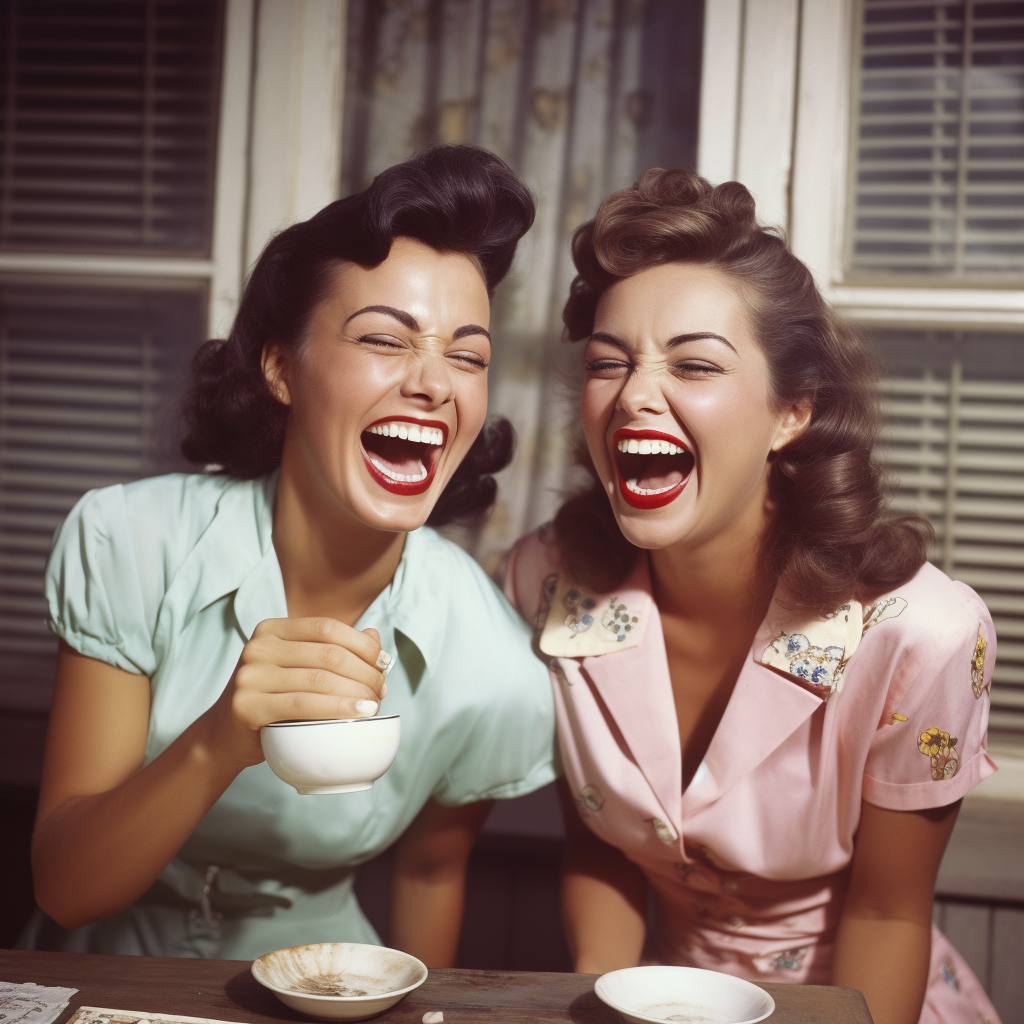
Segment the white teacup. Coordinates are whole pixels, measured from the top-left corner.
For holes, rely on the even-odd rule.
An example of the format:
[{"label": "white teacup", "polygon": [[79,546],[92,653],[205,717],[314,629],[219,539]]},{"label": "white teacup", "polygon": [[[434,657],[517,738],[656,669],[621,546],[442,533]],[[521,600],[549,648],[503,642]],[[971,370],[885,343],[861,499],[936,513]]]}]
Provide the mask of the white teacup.
[{"label": "white teacup", "polygon": [[260,730],[262,748],[268,764],[278,777],[292,786],[301,794],[334,794],[366,790],[389,769],[397,754],[400,737],[400,715],[354,719],[294,721],[271,723]]}]

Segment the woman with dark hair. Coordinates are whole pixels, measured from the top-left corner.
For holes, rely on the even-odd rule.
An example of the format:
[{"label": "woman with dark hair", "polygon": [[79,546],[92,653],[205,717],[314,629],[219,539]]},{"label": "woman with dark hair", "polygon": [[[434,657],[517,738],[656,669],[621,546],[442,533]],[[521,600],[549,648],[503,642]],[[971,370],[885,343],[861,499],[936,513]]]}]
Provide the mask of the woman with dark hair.
[{"label": "woman with dark hair", "polygon": [[[494,473],[511,458],[512,430],[504,421],[485,429],[490,301],[535,213],[530,192],[500,159],[478,148],[440,146],[380,174],[366,191],[335,203],[270,241],[252,272],[230,337],[199,350],[188,395],[185,454],[208,469],[92,491],[79,502],[57,535],[46,577],[51,626],[62,640],[33,851],[38,913],[22,943],[36,948],[248,959],[279,947],[318,941],[379,941],[352,894],[354,867],[395,843],[391,941],[433,965],[451,965],[457,945],[467,856],[492,800],[526,793],[552,780],[553,713],[549,683],[530,649],[529,631],[474,561],[425,525],[478,518],[494,500]],[[402,716],[402,743],[392,768],[367,792],[307,798],[277,779],[263,760],[258,730],[274,720],[369,717],[380,710]]]},{"label": "woman with dark hair", "polygon": [[[568,836],[562,903],[577,971],[600,972],[647,962],[707,967],[760,981],[840,984],[862,989],[877,1024],[996,1021],[996,1014],[968,967],[931,923],[934,880],[963,795],[995,769],[984,746],[995,640],[991,618],[977,594],[926,563],[928,523],[886,513],[879,471],[872,458],[875,430],[874,364],[865,340],[825,305],[809,273],[776,234],[757,225],[752,197],[735,181],[716,187],[684,170],[650,170],[632,187],[612,194],[573,238],[577,275],[564,313],[569,339],[586,341],[582,420],[594,485],[562,506],[552,526],[520,542],[510,563],[509,594],[534,623],[554,681]],[[654,898],[654,926],[646,929],[648,887]]]}]

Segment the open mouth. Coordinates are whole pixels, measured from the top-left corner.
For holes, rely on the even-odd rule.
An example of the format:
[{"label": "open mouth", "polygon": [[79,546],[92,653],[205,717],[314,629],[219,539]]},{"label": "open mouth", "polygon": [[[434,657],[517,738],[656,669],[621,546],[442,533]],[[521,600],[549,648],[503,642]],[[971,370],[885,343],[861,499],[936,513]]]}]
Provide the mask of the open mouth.
[{"label": "open mouth", "polygon": [[375,482],[393,494],[406,495],[420,494],[429,488],[447,440],[448,427],[444,422],[399,416],[375,421],[361,433],[362,454],[368,471]]},{"label": "open mouth", "polygon": [[639,509],[651,509],[665,506],[677,497],[685,487],[695,464],[694,453],[679,439],[659,431],[620,429],[613,435],[616,446],[615,460],[620,493],[627,504]]}]

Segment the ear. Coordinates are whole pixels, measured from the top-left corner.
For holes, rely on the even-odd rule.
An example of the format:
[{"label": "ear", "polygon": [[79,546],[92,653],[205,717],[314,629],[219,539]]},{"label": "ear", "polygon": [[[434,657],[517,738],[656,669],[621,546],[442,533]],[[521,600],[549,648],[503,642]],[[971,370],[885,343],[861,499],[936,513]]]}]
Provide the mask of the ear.
[{"label": "ear", "polygon": [[292,403],[287,382],[287,350],[278,342],[274,340],[268,340],[264,346],[261,357],[261,366],[264,377],[272,393],[283,405],[288,406]]},{"label": "ear", "polygon": [[812,413],[812,403],[810,397],[802,397],[792,404],[785,413],[777,430],[771,446],[772,452],[777,452],[793,441],[803,433],[810,424]]}]

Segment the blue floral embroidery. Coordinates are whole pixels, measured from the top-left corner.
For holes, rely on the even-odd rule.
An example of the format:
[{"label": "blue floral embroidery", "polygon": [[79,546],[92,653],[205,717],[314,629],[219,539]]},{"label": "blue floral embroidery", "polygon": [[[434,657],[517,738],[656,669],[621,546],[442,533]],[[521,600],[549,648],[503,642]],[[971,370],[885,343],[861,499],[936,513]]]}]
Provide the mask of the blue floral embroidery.
[{"label": "blue floral embroidery", "polygon": [[782,632],[770,646],[789,660],[789,670],[791,674],[815,686],[834,688],[845,666],[844,655],[844,648],[837,646],[822,648],[811,644],[807,636],[799,633],[789,634]]},{"label": "blue floral embroidery", "polygon": [[575,636],[590,629],[594,621],[594,617],[590,613],[596,606],[595,600],[575,589],[571,589],[564,594],[563,605],[571,613],[565,620],[565,625],[570,631],[571,635]]}]

